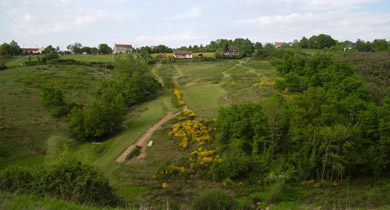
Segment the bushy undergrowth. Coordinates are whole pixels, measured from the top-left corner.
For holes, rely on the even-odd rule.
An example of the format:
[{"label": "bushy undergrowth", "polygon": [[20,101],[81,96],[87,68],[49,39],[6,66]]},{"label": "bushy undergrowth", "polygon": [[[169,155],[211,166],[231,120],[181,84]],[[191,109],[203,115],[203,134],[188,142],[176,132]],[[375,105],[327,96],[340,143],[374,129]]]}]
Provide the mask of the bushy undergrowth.
[{"label": "bushy undergrowth", "polygon": [[142,147],[137,145],[134,149],[135,150],[133,150],[127,155],[126,160],[129,160],[134,158],[138,156],[141,152]]},{"label": "bushy undergrowth", "polygon": [[16,193],[25,193],[40,196],[45,196],[45,195],[68,201],[72,201],[84,204],[90,204],[102,206],[115,206],[120,204],[120,199],[116,194],[103,174],[91,166],[73,158],[63,156],[54,162],[46,163],[38,168],[31,168],[11,167],[4,170],[0,173],[0,189],[6,191]]}]

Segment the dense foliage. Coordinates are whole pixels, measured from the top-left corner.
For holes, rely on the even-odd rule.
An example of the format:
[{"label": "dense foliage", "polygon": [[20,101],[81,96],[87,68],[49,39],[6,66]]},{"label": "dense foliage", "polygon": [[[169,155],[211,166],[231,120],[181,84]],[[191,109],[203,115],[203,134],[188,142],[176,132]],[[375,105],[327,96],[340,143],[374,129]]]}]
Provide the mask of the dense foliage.
[{"label": "dense foliage", "polygon": [[91,166],[72,158],[66,157],[62,157],[55,161],[36,168],[31,169],[18,167],[7,168],[0,173],[0,189],[8,192],[33,194],[39,196],[45,196],[45,195],[68,201],[73,201],[84,204],[90,204],[102,206],[113,206],[118,205],[120,200],[103,174]]},{"label": "dense foliage", "polygon": [[368,89],[372,95],[375,102],[379,104],[382,99],[390,94],[390,53],[386,52],[382,52],[372,53],[362,52],[364,53],[351,53],[335,56],[335,59],[347,62],[350,62],[358,74],[362,76],[365,80],[364,87]]},{"label": "dense foliage", "polygon": [[322,34],[317,35],[319,36],[315,35],[311,36],[308,40],[306,37],[304,37],[300,40],[299,44],[301,48],[320,49],[329,48],[336,45],[337,43],[330,35]]},{"label": "dense foliage", "polygon": [[91,140],[112,134],[119,129],[120,129],[126,109],[125,102],[123,97],[121,93],[116,90],[112,88],[106,88],[102,93],[100,97],[95,101],[88,105],[81,107],[75,107],[71,110],[69,123],[69,127],[73,136],[80,140]]},{"label": "dense foliage", "polygon": [[136,104],[143,102],[159,94],[161,90],[161,84],[151,76],[149,66],[133,56],[129,55],[126,59],[117,61],[115,65],[115,70],[114,75],[117,86],[123,94],[126,104],[130,106]]},{"label": "dense foliage", "polygon": [[268,180],[276,174],[285,175],[288,179],[303,180],[311,179],[322,180],[342,180],[346,177],[354,178],[364,176],[386,176],[390,171],[389,150],[390,140],[390,114],[389,110],[390,99],[385,97],[379,105],[375,104],[369,91],[364,88],[362,81],[348,64],[333,60],[326,56],[318,56],[311,59],[305,59],[293,54],[287,54],[279,61],[274,63],[278,71],[284,76],[283,85],[291,92],[297,92],[291,99],[278,94],[260,103],[250,103],[222,108],[217,121],[217,138],[224,162],[213,167],[211,171],[212,177],[218,180],[229,178],[234,180],[249,179],[253,182],[259,179]]}]

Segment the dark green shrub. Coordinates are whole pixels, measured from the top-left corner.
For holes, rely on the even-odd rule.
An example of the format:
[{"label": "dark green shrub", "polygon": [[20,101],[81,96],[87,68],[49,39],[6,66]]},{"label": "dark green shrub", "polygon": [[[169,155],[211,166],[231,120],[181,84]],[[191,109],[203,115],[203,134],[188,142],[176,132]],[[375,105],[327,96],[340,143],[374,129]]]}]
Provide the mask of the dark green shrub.
[{"label": "dark green shrub", "polygon": [[248,176],[250,173],[253,166],[253,162],[250,157],[245,152],[237,150],[231,150],[227,152],[222,156],[223,162],[221,163],[217,163],[213,164],[212,168],[209,173],[210,173],[213,180],[217,181],[221,181],[226,178],[230,178],[235,180],[240,179],[248,178]]},{"label": "dark green shrub", "polygon": [[0,173],[0,189],[5,191],[17,193],[27,193],[39,196],[49,195],[49,196],[68,201],[73,201],[84,204],[92,204],[102,206],[114,206],[119,204],[120,200],[107,180],[102,173],[98,171],[91,166],[75,159],[62,156],[61,158],[53,162],[34,169],[29,169],[17,167],[7,168]]},{"label": "dark green shrub", "polygon": [[42,93],[41,96],[42,103],[47,107],[61,106],[65,105],[63,94],[62,90],[56,85],[49,83],[44,85],[41,88]]},{"label": "dark green shrub", "polygon": [[8,67],[6,65],[2,64],[0,64],[0,71],[3,70],[7,69]]},{"label": "dark green shrub", "polygon": [[44,85],[41,88],[42,93],[41,94],[41,98],[42,102],[50,111],[53,117],[60,117],[64,116],[69,113],[70,108],[69,107],[65,102],[62,90],[57,86],[53,84],[49,83]]},{"label": "dark green shrub", "polygon": [[0,189],[12,192],[28,193],[32,191],[33,183],[34,178],[33,171],[30,169],[19,167],[11,167],[6,169],[1,173],[0,178]]},{"label": "dark green shrub", "polygon": [[104,90],[99,98],[88,106],[83,108],[75,107],[71,110],[70,120],[68,125],[73,136],[80,140],[86,140],[95,138],[99,138],[108,135],[113,134],[116,130],[120,129],[123,120],[123,116],[126,110],[126,108],[122,94],[117,92],[118,91],[112,88],[109,88]]},{"label": "dark green shrub", "polygon": [[61,106],[51,107],[50,112],[53,117],[61,117],[67,115],[69,112],[69,107],[65,105]]},{"label": "dark green shrub", "polygon": [[127,154],[126,160],[129,160],[138,156],[141,152],[142,147],[137,145],[136,146],[128,155]]},{"label": "dark green shrub", "polygon": [[274,86],[275,89],[281,90],[281,91],[286,89],[287,87],[284,79],[277,79]]},{"label": "dark green shrub", "polygon": [[192,205],[192,209],[195,210],[226,210],[233,209],[235,204],[232,198],[223,191],[218,189],[213,189],[211,190],[206,190],[202,192],[193,200]]},{"label": "dark green shrub", "polygon": [[59,56],[57,52],[53,52],[51,53],[44,56],[46,57],[44,57],[47,61],[50,60],[54,60],[59,58]]}]

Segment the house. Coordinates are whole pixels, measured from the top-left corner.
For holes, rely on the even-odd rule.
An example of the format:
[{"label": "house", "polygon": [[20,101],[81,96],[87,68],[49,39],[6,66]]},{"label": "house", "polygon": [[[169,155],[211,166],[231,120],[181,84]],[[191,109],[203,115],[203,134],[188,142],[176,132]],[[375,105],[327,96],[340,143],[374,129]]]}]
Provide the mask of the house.
[{"label": "house", "polygon": [[235,47],[231,45],[231,46],[228,47],[228,50],[223,54],[228,55],[238,55],[238,52],[237,52]]},{"label": "house", "polygon": [[275,48],[279,48],[284,46],[285,45],[287,44],[284,42],[276,42],[274,46]]},{"label": "house", "polygon": [[41,54],[43,52],[44,48],[22,48],[23,52],[23,53],[34,54]]},{"label": "house", "polygon": [[192,51],[174,51],[174,58],[190,58],[194,57],[192,55]]},{"label": "house", "polygon": [[122,44],[115,44],[113,50],[113,54],[120,54],[133,53],[133,49],[132,45]]},{"label": "house", "polygon": [[344,47],[344,53],[346,50],[350,50],[356,47],[356,44],[354,43],[350,43]]}]

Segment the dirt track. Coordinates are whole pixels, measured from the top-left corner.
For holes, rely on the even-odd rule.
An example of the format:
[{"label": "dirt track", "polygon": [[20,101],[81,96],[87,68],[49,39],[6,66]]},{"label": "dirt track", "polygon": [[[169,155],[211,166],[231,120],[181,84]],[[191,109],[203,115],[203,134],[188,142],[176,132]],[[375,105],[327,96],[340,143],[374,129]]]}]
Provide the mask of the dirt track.
[{"label": "dirt track", "polygon": [[141,137],[137,139],[135,143],[128,147],[125,152],[120,155],[115,161],[118,162],[123,162],[125,161],[127,156],[137,145],[142,147],[141,152],[137,157],[133,158],[133,160],[140,160],[146,157],[146,152],[145,152],[147,145],[148,141],[154,132],[156,130],[160,128],[165,123],[172,118],[181,113],[179,112],[175,114],[171,112],[169,112],[155,124],[148,129]]}]

